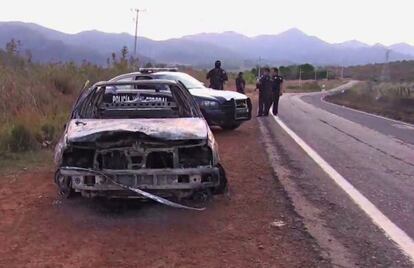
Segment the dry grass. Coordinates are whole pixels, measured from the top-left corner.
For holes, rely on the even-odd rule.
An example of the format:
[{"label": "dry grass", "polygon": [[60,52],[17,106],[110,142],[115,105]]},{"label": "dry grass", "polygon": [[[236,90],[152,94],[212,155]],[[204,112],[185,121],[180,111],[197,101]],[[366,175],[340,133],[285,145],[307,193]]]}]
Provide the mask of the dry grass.
[{"label": "dry grass", "polygon": [[0,154],[3,158],[15,152],[35,150],[39,148],[44,141],[55,142],[61,131],[71,108],[82,87],[87,80],[94,82],[108,79],[118,74],[128,71],[116,64],[109,68],[104,68],[90,64],[79,66],[70,63],[60,64],[48,64],[42,65],[29,63],[17,56],[8,54],[0,50]]},{"label": "dry grass", "polygon": [[[327,100],[338,104],[372,113],[407,122],[414,123],[414,85],[403,84],[399,83],[381,83],[363,82],[365,83],[360,83],[355,87],[340,94],[328,97]],[[411,96],[406,92],[402,95],[398,88],[405,87],[411,88]]]},{"label": "dry grass", "polygon": [[316,92],[320,91],[324,89],[328,90],[334,88],[343,84],[347,82],[347,80],[342,80],[336,79],[334,80],[316,80],[318,81],[310,80],[301,80],[303,81],[295,80],[289,80],[285,81],[285,91],[289,93],[297,93]]},{"label": "dry grass", "polygon": [[52,150],[38,150],[36,151],[29,151],[21,153],[10,153],[5,157],[0,156],[0,168],[1,174],[5,175],[9,174],[13,174],[20,170],[21,171],[31,170],[39,168],[51,167],[53,164],[53,154]]}]

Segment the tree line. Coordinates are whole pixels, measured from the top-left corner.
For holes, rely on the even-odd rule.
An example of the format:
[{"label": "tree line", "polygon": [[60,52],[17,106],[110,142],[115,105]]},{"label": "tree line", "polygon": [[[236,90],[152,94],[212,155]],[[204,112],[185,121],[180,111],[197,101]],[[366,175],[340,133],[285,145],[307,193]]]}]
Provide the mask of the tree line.
[{"label": "tree line", "polygon": [[[338,76],[336,73],[331,71],[328,69],[315,66],[308,63],[298,65],[294,65],[282,66],[278,67],[280,76],[281,74],[285,79],[290,80],[296,80],[300,79],[305,80],[313,80],[330,79],[334,79]],[[257,76],[259,71],[259,66],[255,66],[257,67],[252,68],[250,72]],[[264,67],[270,67],[268,66],[260,67],[261,71]]]}]

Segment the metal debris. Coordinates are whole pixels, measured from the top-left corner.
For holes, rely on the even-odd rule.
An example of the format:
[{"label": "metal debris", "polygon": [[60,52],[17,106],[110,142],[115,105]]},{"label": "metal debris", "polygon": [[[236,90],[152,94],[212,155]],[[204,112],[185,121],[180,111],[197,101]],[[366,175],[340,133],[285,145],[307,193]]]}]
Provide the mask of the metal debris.
[{"label": "metal debris", "polygon": [[149,199],[153,200],[157,202],[171,207],[185,209],[200,211],[202,211],[206,209],[204,208],[198,208],[186,206],[178,203],[173,202],[169,200],[152,194],[144,191],[140,189],[121,184],[117,182],[110,176],[102,172],[90,169],[74,167],[65,167],[63,168],[67,170],[80,171],[94,173],[98,175],[103,176],[109,180],[113,183],[125,189],[131,190],[132,191]]},{"label": "metal debris", "polygon": [[283,221],[279,220],[280,221],[275,221],[269,224],[273,227],[277,227],[279,228],[284,226],[287,224]]}]

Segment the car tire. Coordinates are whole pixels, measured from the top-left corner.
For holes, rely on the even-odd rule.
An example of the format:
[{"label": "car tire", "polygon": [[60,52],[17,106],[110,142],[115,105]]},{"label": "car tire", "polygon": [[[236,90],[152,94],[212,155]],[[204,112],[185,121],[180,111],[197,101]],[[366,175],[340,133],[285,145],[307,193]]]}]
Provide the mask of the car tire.
[{"label": "car tire", "polygon": [[237,123],[233,122],[234,123],[229,123],[221,125],[220,127],[224,130],[234,130],[238,128],[239,126],[240,128],[241,123]]},{"label": "car tire", "polygon": [[212,193],[215,194],[223,194],[227,192],[228,190],[228,183],[225,171],[221,164],[218,164],[217,167],[219,168],[219,172],[220,178],[219,185],[213,189]]},{"label": "car tire", "polygon": [[58,169],[55,174],[55,182],[57,185],[59,193],[59,195],[66,199],[68,199],[72,198],[75,194],[75,193],[71,185],[72,182],[70,177],[62,175]]}]

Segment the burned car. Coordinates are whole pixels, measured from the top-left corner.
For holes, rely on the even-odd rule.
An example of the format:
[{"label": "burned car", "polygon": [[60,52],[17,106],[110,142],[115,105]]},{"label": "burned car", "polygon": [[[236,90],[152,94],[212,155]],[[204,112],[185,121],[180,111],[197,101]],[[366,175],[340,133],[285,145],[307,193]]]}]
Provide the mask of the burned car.
[{"label": "burned car", "polygon": [[114,78],[110,81],[146,80],[144,79],[167,79],[181,82],[189,91],[199,106],[202,113],[210,126],[218,126],[226,130],[233,130],[239,127],[242,123],[251,119],[252,106],[250,98],[243,94],[237,92],[225,90],[216,90],[205,87],[204,84],[188,74],[182,72],[178,72],[176,68],[141,68],[139,72],[129,73]]},{"label": "burned car", "polygon": [[102,196],[120,198],[138,197],[149,198],[159,201],[171,197],[179,199],[189,197],[201,191],[216,194],[225,192],[227,182],[225,173],[220,163],[215,139],[200,111],[187,89],[180,82],[165,80],[145,80],[137,81],[100,82],[83,91],[74,106],[70,120],[66,125],[64,133],[56,147],[55,154],[56,171],[55,180],[62,195],[69,198],[75,191],[86,197]]}]

